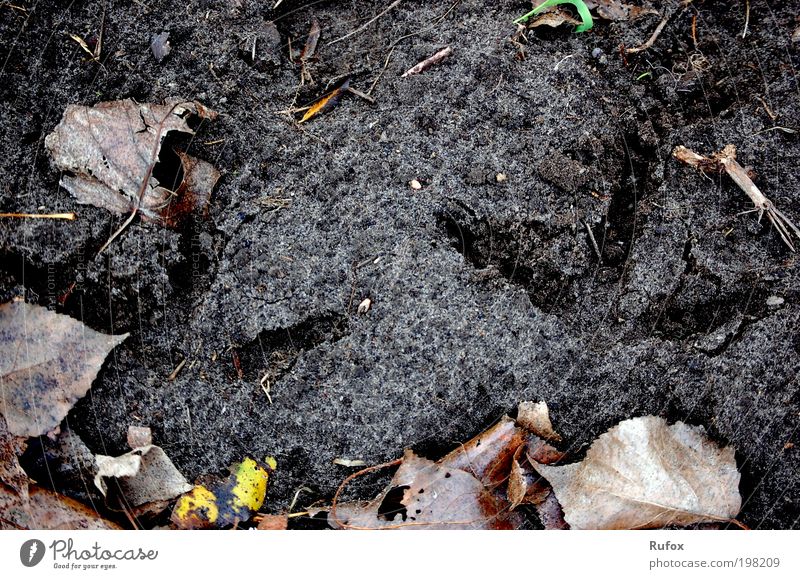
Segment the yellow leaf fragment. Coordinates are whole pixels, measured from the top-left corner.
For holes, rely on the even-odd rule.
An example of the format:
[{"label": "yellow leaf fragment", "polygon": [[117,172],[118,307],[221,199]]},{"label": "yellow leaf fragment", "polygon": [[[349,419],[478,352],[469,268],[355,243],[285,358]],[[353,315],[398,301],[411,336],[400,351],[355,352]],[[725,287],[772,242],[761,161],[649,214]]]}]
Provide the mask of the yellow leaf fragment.
[{"label": "yellow leaf fragment", "polygon": [[326,95],[321,98],[311,105],[299,122],[303,123],[321,114],[329,111],[338,104],[342,94],[349,89],[349,79],[346,79],[342,84]]},{"label": "yellow leaf fragment", "polygon": [[179,499],[172,513],[172,522],[179,528],[192,529],[221,528],[247,521],[264,503],[270,470],[274,470],[276,463],[273,457],[266,457],[267,468],[262,467],[255,459],[247,457],[240,463],[233,465],[230,476],[214,484],[198,485]]}]

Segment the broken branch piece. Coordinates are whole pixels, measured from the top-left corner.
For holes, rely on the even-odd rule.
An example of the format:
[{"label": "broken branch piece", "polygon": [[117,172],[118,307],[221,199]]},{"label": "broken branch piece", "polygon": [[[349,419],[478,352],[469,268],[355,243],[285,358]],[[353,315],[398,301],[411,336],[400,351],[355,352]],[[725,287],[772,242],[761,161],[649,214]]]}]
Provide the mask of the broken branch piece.
[{"label": "broken branch piece", "polygon": [[757,187],[736,159],[736,146],[728,145],[719,152],[707,158],[683,146],[676,147],[673,152],[673,156],[682,162],[694,167],[703,172],[719,172],[724,170],[751,200],[759,212],[759,222],[765,213],[770,221],[778,231],[783,241],[792,252],[797,251],[791,239],[793,232],[800,240],[800,231],[794,223],[779,210],[775,206]]},{"label": "broken branch piece", "polygon": [[419,74],[434,65],[437,64],[452,54],[452,50],[449,46],[440,50],[433,55],[420,62],[401,75],[401,77],[407,77],[412,75]]}]

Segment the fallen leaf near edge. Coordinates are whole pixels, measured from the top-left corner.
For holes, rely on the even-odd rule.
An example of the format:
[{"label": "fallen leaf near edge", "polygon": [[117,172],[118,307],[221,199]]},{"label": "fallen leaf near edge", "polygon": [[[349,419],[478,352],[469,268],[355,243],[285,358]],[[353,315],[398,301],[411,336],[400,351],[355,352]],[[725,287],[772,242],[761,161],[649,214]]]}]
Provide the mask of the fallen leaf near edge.
[{"label": "fallen leaf near edge", "polygon": [[78,399],[86,394],[109,352],[129,335],[108,335],[97,332],[68,316],[54,313],[44,307],[19,301],[13,301],[0,306],[0,349],[4,354],[0,359],[0,391],[4,404],[0,406],[0,412],[5,418],[9,433],[28,437],[42,435],[58,426]]},{"label": "fallen leaf near edge", "polygon": [[135,507],[157,501],[167,501],[191,490],[194,486],[189,484],[160,447],[153,445],[138,448],[118,457],[95,455],[97,471],[93,482],[105,497],[108,493],[107,478],[116,478],[119,490],[126,504]]},{"label": "fallen leaf near edge", "polygon": [[194,134],[186,119],[193,114],[204,119],[214,119],[217,113],[196,102],[174,102],[161,105],[144,103],[139,104],[130,99],[97,103],[94,107],[69,104],[56,128],[44,140],[56,168],[65,172],[59,183],[80,203],[93,205],[118,213],[129,213],[138,203],[143,181],[149,177],[139,207],[141,214],[150,219],[159,219],[162,210],[169,202],[172,192],[161,186],[152,174],[151,166],[157,163],[163,140],[170,131]]},{"label": "fallen leaf near edge", "polygon": [[27,446],[26,439],[23,437],[15,436],[8,432],[4,418],[0,415],[0,483],[7,486],[11,489],[18,495],[23,498],[27,497],[29,479],[27,475],[20,465],[18,458],[25,450]]},{"label": "fallen leaf near edge", "polygon": [[740,477],[731,447],[720,449],[706,437],[704,428],[679,422],[669,427],[663,418],[648,416],[623,421],[596,439],[581,462],[564,466],[532,465],[550,484],[563,509],[566,522],[574,529],[626,529],[657,528],[706,522],[731,521],[738,513],[742,505],[738,489]]},{"label": "fallen leaf near edge", "polygon": [[285,515],[264,515],[258,523],[257,530],[286,530],[288,526],[288,517]]},{"label": "fallen leaf near edge", "polygon": [[305,113],[299,122],[302,123],[306,122],[319,115],[329,111],[338,104],[342,94],[349,88],[350,81],[348,77],[346,80],[328,94],[319,99],[311,105],[311,106]]},{"label": "fallen leaf near edge", "polygon": [[411,529],[415,530],[474,529],[513,529],[519,525],[515,513],[508,513],[504,501],[500,501],[474,476],[460,469],[443,465],[415,455],[412,450],[407,450],[398,469],[387,488],[374,500],[366,504],[352,503],[340,504],[328,514],[329,525],[335,528],[364,529]]},{"label": "fallen leaf near edge", "polygon": [[63,530],[116,530],[121,529],[118,525],[99,516],[97,512],[83,504],[67,497],[40,487],[31,486],[28,499],[23,501],[16,497],[9,497],[5,490],[0,487],[0,529]]},{"label": "fallen leaf near edge", "polygon": [[[263,505],[266,493],[269,471],[261,466],[253,459],[249,457],[231,467],[231,475],[224,480],[204,485],[195,485],[191,491],[180,497],[173,510],[171,520],[176,527],[183,529],[200,529],[221,528],[248,521],[253,514]],[[274,459],[268,459],[267,465],[271,471],[276,467]]]}]

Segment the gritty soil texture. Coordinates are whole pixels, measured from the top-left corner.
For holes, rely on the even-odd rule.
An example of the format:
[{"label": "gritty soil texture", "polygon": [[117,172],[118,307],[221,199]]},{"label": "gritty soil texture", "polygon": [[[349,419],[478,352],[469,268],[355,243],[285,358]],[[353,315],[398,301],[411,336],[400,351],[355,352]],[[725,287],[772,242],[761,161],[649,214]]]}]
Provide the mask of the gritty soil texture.
[{"label": "gritty soil texture", "polygon": [[[105,12],[102,63],[90,62],[68,33],[90,38],[100,30],[103,1],[0,5],[0,147],[1,211],[75,211],[76,221],[0,220],[0,300],[19,296],[74,316],[98,331],[132,334],[109,358],[89,393],[65,420],[94,453],[123,453],[129,424],[146,425],[187,478],[221,471],[247,454],[278,459],[265,510],[284,513],[302,486],[296,510],[329,498],[350,469],[331,463],[336,458],[361,459],[372,465],[399,457],[406,446],[434,459],[486,428],[522,400],[546,400],[565,447],[579,456],[593,439],[622,419],[649,414],[705,426],[715,442],[735,446],[742,475],[742,522],[755,529],[797,527],[800,472],[798,461],[800,266],[765,219],[759,224],[747,198],[726,176],[700,174],[670,157],[677,144],[709,155],[732,142],[765,194],[800,223],[800,137],[779,127],[800,128],[800,45],[790,42],[798,14],[792,3],[752,0],[747,36],[743,39],[745,2],[663,3],[672,16],[650,51],[622,56],[619,46],[638,46],[650,36],[661,16],[614,23],[599,20],[588,34],[543,27],[527,32],[528,43],[515,43],[513,19],[531,8],[523,0],[406,1],[345,41],[328,45],[382,11],[390,2],[285,2],[273,13],[272,2],[250,0],[110,1]],[[166,181],[177,164],[169,149],[186,150],[224,171],[205,216],[176,231],[137,219],[99,258],[96,253],[125,217],[75,202],[59,184],[43,143],[68,106],[127,98],[150,103],[179,98],[199,101],[221,113],[218,119],[168,143],[157,172]],[[373,104],[349,94],[330,112],[300,126],[282,110],[311,103],[347,74],[361,92],[375,83]],[[314,17],[323,33],[305,85],[288,49],[301,47]],[[401,78],[402,72],[447,45],[454,55],[419,76]],[[41,482],[78,498],[86,489],[54,468]],[[159,63],[150,51],[151,36],[168,30],[173,51]],[[44,473],[42,457],[56,457],[42,441],[26,454],[27,468]],[[375,477],[349,494],[366,499],[381,486]],[[364,298],[373,300],[368,313],[356,312]],[[173,380],[167,379],[182,360],[188,361]],[[259,384],[266,375],[271,402]]]}]

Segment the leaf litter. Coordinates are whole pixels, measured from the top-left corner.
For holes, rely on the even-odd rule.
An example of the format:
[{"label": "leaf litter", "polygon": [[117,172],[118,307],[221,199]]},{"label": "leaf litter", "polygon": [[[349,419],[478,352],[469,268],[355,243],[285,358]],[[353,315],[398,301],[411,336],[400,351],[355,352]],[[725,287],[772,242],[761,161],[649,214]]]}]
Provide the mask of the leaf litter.
[{"label": "leaf litter", "polygon": [[564,511],[566,520],[573,529],[638,529],[688,525],[707,522],[732,522],[742,506],[738,489],[740,475],[736,466],[733,447],[719,448],[706,437],[704,427],[687,425],[679,422],[670,426],[661,417],[647,416],[623,421],[598,438],[588,451],[583,461],[565,466],[533,465],[551,485]]},{"label": "leaf litter", "polygon": [[127,338],[129,334],[109,335],[97,332],[68,316],[55,313],[46,308],[21,301],[13,301],[0,306],[0,350],[7,353],[0,358],[0,391],[3,401],[0,411],[11,434],[28,437],[43,435],[57,428],[75,403],[86,394],[109,352]]},{"label": "leaf litter", "polygon": [[[523,505],[532,505],[545,529],[636,529],[724,522],[740,525],[735,519],[742,504],[738,489],[739,476],[732,448],[720,448],[708,439],[703,428],[679,423],[669,426],[661,417],[647,416],[623,421],[596,440],[581,462],[559,466],[568,459],[539,435],[561,440],[553,429],[545,403],[521,403],[517,422],[505,417],[484,433],[435,462],[407,450],[401,459],[352,474],[341,485],[328,512],[329,526],[339,529],[498,529],[519,528],[524,520],[515,509]],[[355,477],[378,468],[400,465],[388,486],[373,501],[338,504],[337,499],[344,486]]]},{"label": "leaf litter", "polygon": [[139,507],[148,503],[168,501],[193,489],[161,448],[147,441],[150,436],[139,427],[129,428],[128,438],[136,443],[145,441],[144,445],[135,447],[129,452],[117,457],[95,455],[97,471],[93,482],[105,497],[109,499],[109,488],[106,479],[115,478],[121,502],[124,506]]},{"label": "leaf litter", "polygon": [[181,157],[185,175],[183,184],[175,192],[161,184],[153,175],[165,137],[172,132],[195,134],[188,122],[193,116],[202,120],[213,120],[218,114],[195,101],[177,101],[160,104],[137,103],[130,99],[117,101],[102,102],[92,106],[68,105],[56,129],[45,138],[45,145],[51,156],[54,166],[63,172],[60,183],[79,203],[97,206],[115,213],[141,213],[143,217],[156,221],[161,220],[173,200],[188,189],[193,190],[201,189],[206,198],[220,174],[208,168],[207,163],[196,160],[183,153]]}]

